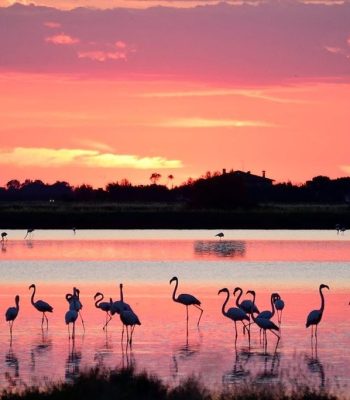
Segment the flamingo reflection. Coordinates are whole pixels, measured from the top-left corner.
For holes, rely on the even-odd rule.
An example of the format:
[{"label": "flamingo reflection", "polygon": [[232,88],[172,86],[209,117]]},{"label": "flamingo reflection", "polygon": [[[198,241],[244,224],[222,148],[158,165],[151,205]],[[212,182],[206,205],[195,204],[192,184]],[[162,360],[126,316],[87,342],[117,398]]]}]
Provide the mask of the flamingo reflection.
[{"label": "flamingo reflection", "polygon": [[10,388],[12,388],[16,387],[20,376],[19,373],[19,361],[16,355],[13,351],[12,344],[12,338],[11,340],[9,349],[5,356],[5,363],[9,370],[5,372],[5,377],[7,381]]},{"label": "flamingo reflection", "polygon": [[75,339],[73,339],[69,344],[69,350],[65,365],[65,378],[67,382],[72,381],[79,375],[80,371],[80,365],[82,357],[82,356],[81,352],[76,350],[75,343]]},{"label": "flamingo reflection", "polygon": [[41,330],[41,334],[40,334],[38,342],[31,348],[31,369],[34,373],[35,372],[36,364],[36,358],[39,357],[39,358],[43,356],[49,352],[51,350],[52,346],[52,341],[51,337],[49,337],[48,333],[43,330]]},{"label": "flamingo reflection", "polygon": [[324,367],[321,361],[319,360],[317,352],[317,343],[314,349],[314,347],[312,344],[311,349],[311,357],[307,356],[305,358],[306,363],[309,370],[312,374],[318,374],[320,383],[320,387],[322,390],[325,386],[326,382],[326,377]]},{"label": "flamingo reflection", "polygon": [[235,357],[233,366],[231,370],[223,374],[222,379],[222,384],[228,384],[238,382],[243,380],[251,375],[250,371],[246,369],[250,356],[250,352],[248,352],[248,357],[246,356],[247,354],[245,351],[238,352],[235,346]]}]

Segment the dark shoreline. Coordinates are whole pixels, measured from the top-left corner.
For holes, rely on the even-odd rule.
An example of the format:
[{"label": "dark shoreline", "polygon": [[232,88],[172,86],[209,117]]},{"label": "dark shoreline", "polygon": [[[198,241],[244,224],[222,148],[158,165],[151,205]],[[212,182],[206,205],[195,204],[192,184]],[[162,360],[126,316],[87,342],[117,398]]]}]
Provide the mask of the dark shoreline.
[{"label": "dark shoreline", "polygon": [[130,204],[116,203],[70,203],[58,202],[53,204],[44,202],[14,202],[10,203],[0,203],[0,221],[1,229],[27,229],[31,227],[38,229],[70,229],[74,227],[78,229],[335,229],[335,224],[340,224],[346,228],[350,227],[350,207],[345,205],[264,205],[247,208],[223,209],[194,209],[183,204],[173,203],[166,204],[160,203],[151,203],[147,204],[135,203]]}]

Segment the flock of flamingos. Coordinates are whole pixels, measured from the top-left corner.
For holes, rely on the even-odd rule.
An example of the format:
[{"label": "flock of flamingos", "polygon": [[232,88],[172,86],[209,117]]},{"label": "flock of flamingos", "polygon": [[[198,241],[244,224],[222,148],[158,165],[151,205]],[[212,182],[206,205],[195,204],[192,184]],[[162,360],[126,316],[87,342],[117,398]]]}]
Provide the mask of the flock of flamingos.
[{"label": "flock of flamingos", "polygon": [[[271,310],[267,310],[260,312],[255,302],[256,298],[256,292],[248,289],[247,294],[252,295],[252,299],[247,299],[240,301],[244,291],[240,287],[236,287],[233,293],[236,298],[236,307],[225,309],[230,297],[230,291],[226,288],[219,290],[218,294],[225,293],[226,297],[222,307],[222,314],[226,317],[234,322],[235,328],[235,340],[237,340],[238,333],[237,328],[237,322],[241,322],[243,326],[243,334],[247,333],[250,343],[250,328],[252,324],[256,324],[260,329],[260,336],[263,332],[263,342],[265,349],[267,346],[267,330],[277,337],[277,346],[281,337],[279,333],[282,318],[282,314],[285,304],[278,293],[271,293]],[[124,302],[123,291],[123,285],[120,283],[120,300],[113,301],[111,297],[109,302],[103,301],[104,297],[102,293],[97,292],[94,297],[96,307],[106,313],[106,321],[103,327],[105,331],[114,314],[118,314],[123,325],[122,341],[125,327],[127,334],[127,344],[132,345],[132,337],[136,325],[141,325],[139,318],[128,303]],[[80,300],[80,292],[78,288],[74,287],[72,293],[67,293],[65,297],[68,304],[68,309],[65,315],[65,322],[68,327],[69,338],[74,339],[75,333],[75,324],[80,314],[80,317],[85,331],[84,323],[81,312],[83,306]],[[175,282],[175,285],[172,296],[173,301],[182,304],[186,307],[186,322],[188,328],[188,307],[193,306],[198,309],[200,313],[197,325],[199,325],[203,312],[200,301],[194,296],[190,294],[180,294],[176,297],[178,286],[178,277],[173,277],[169,283]],[[325,300],[322,290],[330,288],[324,284],[319,285],[319,291],[321,299],[321,305],[320,309],[311,311],[307,316],[306,327],[311,326],[311,338],[317,337],[317,328],[322,318],[325,305]],[[36,288],[36,284],[29,285],[29,290],[32,290],[31,301],[34,308],[42,314],[41,325],[43,329],[46,320],[46,329],[48,329],[48,318],[46,314],[53,312],[53,306],[42,300],[35,300]],[[5,314],[6,321],[9,323],[10,334],[12,338],[13,325],[19,313],[19,306],[20,298],[16,294],[15,301],[15,307],[8,308]],[[271,320],[276,313],[278,326]],[[69,326],[73,326],[71,335]]]}]

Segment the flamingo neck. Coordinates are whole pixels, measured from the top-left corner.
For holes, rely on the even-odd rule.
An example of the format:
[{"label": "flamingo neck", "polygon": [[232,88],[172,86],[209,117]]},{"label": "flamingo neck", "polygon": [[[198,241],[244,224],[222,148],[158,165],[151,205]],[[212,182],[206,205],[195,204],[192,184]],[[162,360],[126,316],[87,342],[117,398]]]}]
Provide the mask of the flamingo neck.
[{"label": "flamingo neck", "polygon": [[120,284],[120,301],[123,302],[123,286],[124,285]]},{"label": "flamingo neck", "polygon": [[19,310],[19,298],[16,298],[16,308],[18,312]]},{"label": "flamingo neck", "polygon": [[[252,310],[254,309],[255,303],[255,298],[256,296],[254,292],[253,297],[253,303]],[[253,312],[250,313],[250,314],[254,322],[256,321],[256,319]]]},{"label": "flamingo neck", "polygon": [[98,308],[99,308],[99,303],[104,299],[104,295],[101,293],[100,295],[99,293],[97,300],[95,302],[95,307]]},{"label": "flamingo neck", "polygon": [[175,297],[178,286],[178,281],[176,278],[176,282],[175,287],[173,292],[173,296],[172,297],[174,301],[177,301],[176,297]]},{"label": "flamingo neck", "polygon": [[237,298],[236,299],[236,306],[239,307],[240,305],[239,301],[242,295],[243,291],[241,288],[238,288],[239,293],[240,292]]},{"label": "flamingo neck", "polygon": [[321,306],[320,310],[322,314],[323,313],[325,305],[325,303],[324,296],[322,292],[322,291],[321,287],[319,290],[321,299]]},{"label": "flamingo neck", "polygon": [[272,314],[271,318],[274,316],[275,312],[275,310],[274,297],[275,296],[271,295],[271,302],[272,310]]},{"label": "flamingo neck", "polygon": [[223,304],[222,307],[222,312],[225,317],[228,314],[225,311],[226,304],[228,303],[230,295],[229,291],[227,291],[226,294],[226,299]]},{"label": "flamingo neck", "polygon": [[33,288],[33,292],[31,298],[31,302],[34,306],[35,302],[34,304],[34,298],[36,291],[36,287],[34,284]]}]

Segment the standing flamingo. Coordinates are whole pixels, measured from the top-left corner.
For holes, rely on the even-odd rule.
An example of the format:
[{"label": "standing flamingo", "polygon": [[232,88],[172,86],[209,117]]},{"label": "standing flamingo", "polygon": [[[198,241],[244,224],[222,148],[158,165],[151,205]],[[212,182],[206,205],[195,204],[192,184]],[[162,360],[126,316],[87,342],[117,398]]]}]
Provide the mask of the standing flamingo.
[{"label": "standing flamingo", "polygon": [[7,240],[7,236],[8,236],[7,232],[2,232],[1,235],[2,241],[3,241]]},{"label": "standing flamingo", "polygon": [[173,281],[177,282],[174,289],[172,299],[173,297],[173,301],[180,303],[186,306],[187,320],[187,326],[188,324],[188,306],[192,305],[201,311],[197,324],[198,327],[203,313],[203,309],[200,307],[201,303],[199,300],[192,295],[188,294],[180,294],[176,299],[175,295],[178,287],[178,279],[177,277],[173,277],[170,281],[170,285]]},{"label": "standing flamingo", "polygon": [[97,292],[94,297],[95,303],[95,307],[105,312],[106,312],[106,321],[104,327],[103,325],[103,329],[104,331],[106,327],[107,328],[108,323],[111,321],[112,317],[110,313],[111,307],[112,306],[110,302],[102,302],[103,298],[104,300],[104,296],[102,293],[98,292]]},{"label": "standing flamingo", "polygon": [[226,299],[222,306],[222,314],[226,317],[234,321],[235,327],[235,341],[237,341],[237,321],[241,321],[244,326],[244,330],[246,327],[246,323],[245,325],[244,320],[247,320],[249,324],[249,318],[245,312],[241,309],[236,307],[232,307],[225,311],[225,307],[227,303],[229,300],[230,294],[228,289],[226,288],[222,288],[224,289],[219,290],[218,295],[224,291],[227,295]]},{"label": "standing flamingo", "polygon": [[75,303],[75,300],[71,301],[69,301],[67,297],[70,295],[68,294],[67,293],[66,298],[70,305],[68,310],[65,315],[65,323],[66,323],[68,327],[69,339],[71,338],[69,324],[72,323],[73,325],[72,336],[72,340],[76,339],[75,338],[75,323],[78,317],[78,311],[76,310],[77,306]]},{"label": "standing flamingo", "polygon": [[[124,326],[126,327],[127,335],[127,341],[130,345],[131,347],[132,343],[132,338],[135,326],[136,325],[141,325],[141,323],[138,317],[133,311],[127,310],[122,310],[120,314],[120,318],[123,324],[123,328],[122,339],[123,339],[124,330]],[[130,338],[129,337],[129,333],[128,329],[129,325],[131,327]]]},{"label": "standing flamingo", "polygon": [[237,292],[240,292],[236,300],[236,303],[237,307],[241,308],[243,311],[249,315],[253,313],[255,313],[259,314],[260,312],[256,305],[250,300],[245,300],[241,302],[239,302],[243,292],[242,288],[238,287],[236,287],[233,292],[234,296],[235,296]]},{"label": "standing flamingo", "polygon": [[219,232],[219,233],[214,236],[221,238],[220,239],[220,240],[224,237],[224,233],[223,232]]},{"label": "standing flamingo", "polygon": [[276,297],[274,302],[277,313],[278,319],[278,323],[281,324],[282,314],[283,310],[285,306],[285,305],[284,301],[283,301],[278,293],[275,293]]},{"label": "standing flamingo", "polygon": [[120,290],[120,300],[113,302],[113,300],[111,300],[111,305],[110,312],[112,316],[116,313],[119,314],[123,311],[132,311],[132,309],[129,304],[128,304],[124,302],[123,293],[123,286],[122,282],[119,286]]},{"label": "standing flamingo", "polygon": [[9,322],[10,334],[12,337],[12,329],[15,318],[16,319],[19,312],[19,303],[20,299],[19,295],[16,295],[15,300],[16,307],[9,307],[6,312],[5,315],[6,321]]},{"label": "standing flamingo", "polygon": [[[256,317],[255,318],[254,313],[251,313],[252,318],[254,322],[259,328],[263,330],[264,346],[266,350],[267,348],[267,332],[265,331],[269,330],[272,333],[278,338],[276,346],[278,345],[280,338],[280,336],[275,332],[273,331],[279,331],[279,327],[274,324],[271,320],[264,318]],[[255,291],[251,290],[253,291],[247,291],[247,295],[248,293],[252,294],[253,298],[253,304],[255,304],[255,299],[256,295]]]},{"label": "standing flamingo", "polygon": [[73,294],[67,294],[66,297],[67,302],[68,300],[69,305],[73,304],[75,308],[75,309],[78,313],[82,322],[84,333],[85,331],[85,326],[81,311],[83,307],[83,306],[80,300],[80,291],[78,288],[74,287],[73,288]]},{"label": "standing flamingo", "polygon": [[46,312],[48,312],[52,313],[53,311],[53,307],[51,306],[46,302],[41,300],[36,300],[38,301],[34,302],[34,298],[36,291],[36,286],[37,285],[33,284],[29,286],[29,290],[33,288],[33,292],[31,298],[31,302],[34,307],[40,312],[42,313],[42,322],[41,326],[43,327],[44,322],[44,318],[46,319],[47,327],[48,330],[48,319],[46,315]]},{"label": "standing flamingo", "polygon": [[311,332],[311,339],[313,336],[313,326],[316,325],[315,332],[315,336],[317,339],[317,328],[322,318],[325,305],[324,294],[323,296],[322,289],[326,287],[329,291],[329,286],[322,283],[319,287],[319,291],[321,299],[321,308],[318,310],[314,310],[309,313],[307,319],[306,323],[306,327],[307,329],[310,325],[312,327]]}]

